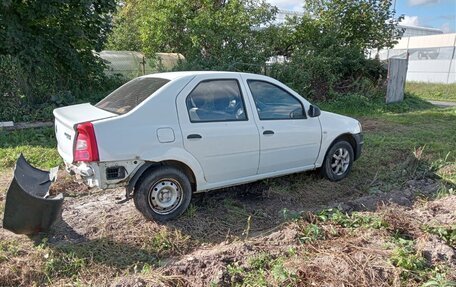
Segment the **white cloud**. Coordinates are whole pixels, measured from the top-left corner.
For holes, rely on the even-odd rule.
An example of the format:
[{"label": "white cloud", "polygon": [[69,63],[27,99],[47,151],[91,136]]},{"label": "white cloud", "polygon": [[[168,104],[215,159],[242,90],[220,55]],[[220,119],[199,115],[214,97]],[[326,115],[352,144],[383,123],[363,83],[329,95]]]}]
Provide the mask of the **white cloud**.
[{"label": "white cloud", "polygon": [[438,3],[441,1],[439,0],[408,0],[408,4],[411,6],[418,6],[432,4]]},{"label": "white cloud", "polygon": [[273,5],[279,7],[277,8],[281,9],[296,11],[301,11],[303,10],[304,0],[267,0],[267,2]]},{"label": "white cloud", "polygon": [[441,27],[440,29],[444,32],[442,33],[451,33],[452,31],[452,27],[451,29],[450,23],[446,22],[448,23],[444,23]]},{"label": "white cloud", "polygon": [[411,16],[405,15],[401,22],[400,23],[401,25],[410,26],[419,26],[420,24],[420,22],[418,16]]}]

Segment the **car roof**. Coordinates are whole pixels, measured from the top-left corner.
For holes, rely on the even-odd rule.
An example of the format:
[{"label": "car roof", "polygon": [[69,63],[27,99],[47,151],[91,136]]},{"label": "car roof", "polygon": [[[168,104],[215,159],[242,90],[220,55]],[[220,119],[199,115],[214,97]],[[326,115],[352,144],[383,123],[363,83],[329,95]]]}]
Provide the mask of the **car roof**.
[{"label": "car roof", "polygon": [[[199,75],[205,75],[226,74],[235,74],[237,75],[242,74],[246,74],[248,75],[249,73],[232,72],[224,71],[182,71],[178,72],[171,72],[157,73],[149,74],[142,77],[157,77],[166,79],[170,80],[174,80],[180,78]],[[249,75],[253,75],[255,74],[251,74]],[[261,75],[256,75],[259,76]]]}]

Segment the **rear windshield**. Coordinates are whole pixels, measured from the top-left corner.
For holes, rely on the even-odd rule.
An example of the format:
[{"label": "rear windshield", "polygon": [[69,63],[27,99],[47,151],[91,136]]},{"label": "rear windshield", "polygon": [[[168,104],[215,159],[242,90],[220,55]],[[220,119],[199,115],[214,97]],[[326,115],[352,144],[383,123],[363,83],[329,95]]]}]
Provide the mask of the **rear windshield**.
[{"label": "rear windshield", "polygon": [[169,82],[169,80],[160,78],[137,78],[122,86],[113,92],[95,105],[97,107],[104,110],[118,114],[124,114],[130,111],[156,91],[167,83]]}]

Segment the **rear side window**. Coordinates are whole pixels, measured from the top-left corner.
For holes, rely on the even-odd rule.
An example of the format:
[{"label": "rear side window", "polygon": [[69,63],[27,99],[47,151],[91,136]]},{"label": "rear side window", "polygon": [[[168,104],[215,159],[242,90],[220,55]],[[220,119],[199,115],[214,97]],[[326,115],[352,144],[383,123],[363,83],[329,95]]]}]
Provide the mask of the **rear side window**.
[{"label": "rear side window", "polygon": [[136,78],[116,90],[95,105],[97,107],[104,110],[118,114],[124,114],[130,111],[163,86],[170,81],[169,80],[160,78]]},{"label": "rear side window", "polygon": [[186,99],[186,103],[191,123],[192,122],[206,122],[229,121],[238,121],[247,120],[247,116],[245,112],[245,107],[238,81],[234,79],[224,79],[222,80],[208,80],[200,82],[191,92]]}]

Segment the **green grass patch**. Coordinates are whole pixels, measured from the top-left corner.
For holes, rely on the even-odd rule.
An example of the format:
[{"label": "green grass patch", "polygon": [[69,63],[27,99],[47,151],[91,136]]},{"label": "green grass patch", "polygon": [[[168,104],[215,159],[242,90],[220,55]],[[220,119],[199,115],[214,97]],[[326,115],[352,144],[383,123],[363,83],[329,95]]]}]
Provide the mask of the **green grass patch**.
[{"label": "green grass patch", "polygon": [[352,116],[364,116],[381,115],[387,113],[403,113],[420,110],[430,109],[434,107],[432,104],[418,97],[411,94],[405,94],[404,101],[397,103],[386,104],[384,97],[376,95],[374,96],[370,96],[359,94],[348,94],[344,95],[340,95],[336,98],[325,102],[317,103],[318,106],[323,110],[337,113]]},{"label": "green grass patch", "polygon": [[41,128],[37,129],[27,129],[12,131],[0,131],[0,170],[14,167],[16,160],[22,152],[29,163],[39,168],[48,169],[55,166],[60,165],[62,161],[56,149],[56,140],[53,128]]},{"label": "green grass patch", "polygon": [[406,85],[405,90],[410,93],[415,95],[420,98],[425,99],[441,101],[449,101],[456,102],[456,84],[441,84],[433,83],[411,82],[407,82]]},{"label": "green grass patch", "polygon": [[[453,129],[456,121],[456,108],[437,109],[433,108],[425,110],[418,110],[398,114],[388,113],[368,118],[379,128],[372,130],[365,130],[365,144],[363,153],[360,159],[355,163],[353,176],[359,176],[360,182],[364,177],[373,179],[367,186],[360,186],[368,191],[387,191],[400,186],[406,181],[414,178],[428,176],[434,173],[450,183],[456,183],[456,134]],[[356,169],[363,172],[357,174]]]},{"label": "green grass patch", "polygon": [[249,258],[247,266],[240,266],[239,264],[235,263],[228,265],[227,269],[230,280],[230,286],[236,286],[296,286],[297,280],[297,276],[285,268],[284,263],[285,257],[281,257],[275,258],[266,253],[260,253],[259,255]]}]

